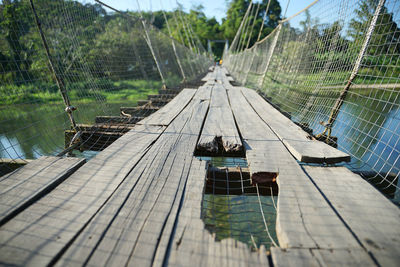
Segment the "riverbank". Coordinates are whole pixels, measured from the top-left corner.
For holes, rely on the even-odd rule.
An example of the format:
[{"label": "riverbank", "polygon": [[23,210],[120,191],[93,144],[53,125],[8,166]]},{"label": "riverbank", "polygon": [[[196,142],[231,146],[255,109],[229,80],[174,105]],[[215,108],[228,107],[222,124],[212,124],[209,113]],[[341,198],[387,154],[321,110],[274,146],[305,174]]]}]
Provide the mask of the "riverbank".
[{"label": "riverbank", "polygon": [[[115,81],[103,80],[99,80],[95,82],[88,81],[72,83],[67,85],[67,92],[71,102],[78,101],[81,103],[89,103],[97,101],[104,101],[108,103],[113,103],[126,102],[135,103],[139,100],[146,99],[148,94],[156,94],[162,85],[160,81],[134,80]],[[51,104],[59,102],[62,98],[55,84],[45,83],[31,83],[33,84],[11,85],[4,85],[0,86],[0,106],[4,106],[20,104],[44,103]]]}]

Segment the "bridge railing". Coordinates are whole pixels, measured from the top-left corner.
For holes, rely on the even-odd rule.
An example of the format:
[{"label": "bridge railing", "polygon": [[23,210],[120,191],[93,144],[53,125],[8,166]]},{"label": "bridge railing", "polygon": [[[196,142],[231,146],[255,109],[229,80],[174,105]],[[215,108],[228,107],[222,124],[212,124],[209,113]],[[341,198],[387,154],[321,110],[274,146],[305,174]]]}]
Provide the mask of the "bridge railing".
[{"label": "bridge railing", "polygon": [[[321,0],[312,3],[308,8],[280,22],[278,27],[264,39],[254,44],[251,48],[242,50],[240,43],[233,46],[224,55],[224,64],[239,83],[255,89],[294,121],[312,131],[317,138],[337,145],[339,149],[352,154],[352,161],[349,166],[353,170],[361,173],[390,197],[400,199],[399,185],[400,159],[400,0],[382,0],[378,1],[364,0],[339,0],[335,1]],[[249,29],[240,29],[237,35],[245,35]],[[237,38],[239,41],[246,38]]]},{"label": "bridge railing", "polygon": [[[64,144],[64,130],[72,128],[77,133],[76,124],[93,124],[96,116],[119,115],[121,106],[135,106],[139,100],[147,99],[148,94],[157,94],[160,88],[172,88],[194,81],[207,70],[211,63],[204,51],[195,47],[190,49],[162,32],[143,19],[139,7],[132,7],[131,12],[121,12],[99,1],[35,0],[24,0],[20,1],[1,1],[0,6],[0,158],[15,159],[33,159],[45,155],[55,155],[63,150],[71,144]],[[92,127],[90,131],[95,135],[98,128]],[[146,115],[143,108],[143,114],[136,113],[138,117]],[[91,152],[84,152],[84,156],[90,156]],[[118,125],[121,131],[126,126]]]}]

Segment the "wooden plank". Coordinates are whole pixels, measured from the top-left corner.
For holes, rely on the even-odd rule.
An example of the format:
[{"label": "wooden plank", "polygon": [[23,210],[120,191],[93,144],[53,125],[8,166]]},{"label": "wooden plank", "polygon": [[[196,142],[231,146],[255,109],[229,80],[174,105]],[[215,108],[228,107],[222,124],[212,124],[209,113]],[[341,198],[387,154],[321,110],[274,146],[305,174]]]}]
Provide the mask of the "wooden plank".
[{"label": "wooden plank", "polygon": [[[150,266],[157,252],[162,259],[168,249],[160,239],[169,237],[171,234],[188,176],[192,166],[193,154],[201,127],[208,108],[210,95],[208,89],[208,97],[205,90],[199,90],[191,102],[168,127],[145,156],[132,171],[124,183],[94,218],[61,258],[59,263],[86,263],[90,265],[98,265],[106,262],[112,265],[120,265],[131,264],[139,266]],[[202,97],[199,93],[205,93]]]},{"label": "wooden plank", "polygon": [[291,267],[306,267],[313,266],[317,267],[322,266],[377,266],[363,249],[337,249],[333,250],[319,249],[304,249],[300,248],[294,249],[282,249],[273,247],[271,250],[272,261],[274,266]]},{"label": "wooden plank", "polygon": [[[137,102],[138,106],[147,105],[155,107],[161,107],[167,104],[171,99],[165,98],[166,97],[162,97],[160,98],[151,98],[148,100],[141,100]],[[162,96],[161,94],[160,96]]]},{"label": "wooden plank", "polygon": [[271,130],[257,115],[245,99],[238,89],[230,89],[228,92],[229,100],[232,110],[235,119],[242,137],[248,163],[252,179],[259,174],[270,173],[278,173],[278,159],[275,157],[274,148],[281,149],[282,144],[275,134]]},{"label": "wooden plank", "polygon": [[305,166],[304,168],[332,205],[366,249],[372,253],[381,266],[396,266],[400,261],[400,209],[378,191],[360,176],[353,173],[345,167],[319,167]]},{"label": "wooden plank", "polygon": [[277,234],[280,245],[285,248],[301,247],[308,248],[361,248],[350,232],[329,205],[295,160],[282,143],[265,123],[255,112],[243,96],[238,88],[232,87],[228,91],[229,100],[240,132],[243,138],[246,151],[246,155],[253,183],[276,177],[279,187],[277,214]]},{"label": "wooden plank", "polygon": [[147,117],[137,124],[158,125],[162,125],[166,126],[170,124],[173,119],[182,111],[192,98],[197,90],[191,89],[183,89],[177,96],[166,105],[158,111]]},{"label": "wooden plank", "polygon": [[12,265],[48,265],[53,261],[55,256],[67,247],[71,242],[116,191],[129,174],[146,153],[148,149],[165,129],[165,127],[159,126],[139,125],[119,139],[106,149],[80,168],[67,179],[48,194],[37,201],[0,228],[0,263]]},{"label": "wooden plank", "polygon": [[16,159],[4,158],[0,158],[0,177],[13,171],[27,164],[29,162],[34,160],[31,159]]},{"label": "wooden plank", "polygon": [[131,125],[136,123],[142,119],[143,119],[143,117],[139,117],[117,116],[96,116],[95,119],[95,123],[117,124],[131,124]]},{"label": "wooden plank", "polygon": [[[83,150],[98,151],[102,151],[118,139],[126,133],[122,132],[109,132],[101,131],[103,132],[87,131],[82,131],[80,137],[82,144],[78,148]],[[75,135],[75,130],[65,130],[64,135],[65,133],[65,148],[69,147],[71,141]]]},{"label": "wooden plank", "polygon": [[133,117],[142,117],[140,120],[149,115],[159,110],[159,107],[120,107],[120,112],[121,116],[129,117],[129,115]]},{"label": "wooden plank", "polygon": [[225,89],[221,85],[215,84],[212,88],[212,94],[210,106],[205,123],[203,128],[196,148],[201,151],[205,151],[213,153],[223,152],[218,150],[222,147],[224,152],[231,153],[236,153],[242,151],[242,145],[230,107]]},{"label": "wooden plank", "polygon": [[166,99],[170,101],[171,100],[177,95],[175,94],[162,94],[164,95],[156,94],[151,94],[147,95],[148,100],[156,99],[161,100],[166,100]]},{"label": "wooden plank", "polygon": [[269,125],[290,151],[299,161],[311,163],[336,163],[344,161],[350,161],[350,156],[346,153],[336,149],[320,141],[312,140],[310,136],[299,127],[264,100],[258,93],[251,89],[245,88],[241,88],[242,93],[250,104],[261,118]]},{"label": "wooden plank", "polygon": [[[173,236],[171,237],[169,253],[164,259],[167,259],[167,265],[176,266],[268,266],[268,260],[264,250],[262,249],[258,252],[252,252],[245,244],[230,238],[221,240],[217,242],[214,237],[205,227],[204,223],[201,218],[202,210],[202,202],[206,173],[205,163],[194,159],[193,163],[198,165],[192,168],[188,179],[181,211],[177,223],[176,229]],[[160,266],[163,262],[156,257],[156,266]]]},{"label": "wooden plank", "polygon": [[37,200],[49,192],[62,182],[86,162],[86,159],[76,158],[63,158],[57,157],[45,156],[30,162],[21,168],[0,178],[0,225],[4,224]]},{"label": "wooden plank", "polygon": [[214,81],[215,79],[215,72],[208,72],[205,77],[200,80],[206,82],[210,81]]}]

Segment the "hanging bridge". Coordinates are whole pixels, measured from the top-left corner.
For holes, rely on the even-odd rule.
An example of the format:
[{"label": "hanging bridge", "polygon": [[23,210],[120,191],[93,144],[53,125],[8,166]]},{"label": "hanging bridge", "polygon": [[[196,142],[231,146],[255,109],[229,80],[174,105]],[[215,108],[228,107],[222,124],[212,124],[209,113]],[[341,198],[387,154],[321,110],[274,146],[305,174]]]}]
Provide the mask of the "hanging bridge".
[{"label": "hanging bridge", "polygon": [[[184,13],[178,9],[169,17],[163,13],[168,32],[164,33],[147,21],[140,10],[136,13],[122,12],[100,1],[95,5],[59,0],[49,6],[43,0],[5,4],[1,19],[9,30],[0,43],[1,48],[7,43],[11,53],[3,52],[1,100],[0,225],[0,264],[5,265],[34,265],[241,266],[336,266],[340,265],[397,266],[400,261],[399,165],[400,61],[399,1],[364,2],[374,9],[360,26],[359,37],[344,38],[346,31],[357,19],[358,1],[315,1],[304,10],[284,20],[265,38],[261,38],[262,29],[255,29],[257,14],[266,22],[270,0],[264,14],[257,3],[250,3],[231,46],[224,47],[223,66],[214,66]],[[174,29],[179,29],[179,41],[172,38]],[[257,40],[250,47],[252,35]]]}]

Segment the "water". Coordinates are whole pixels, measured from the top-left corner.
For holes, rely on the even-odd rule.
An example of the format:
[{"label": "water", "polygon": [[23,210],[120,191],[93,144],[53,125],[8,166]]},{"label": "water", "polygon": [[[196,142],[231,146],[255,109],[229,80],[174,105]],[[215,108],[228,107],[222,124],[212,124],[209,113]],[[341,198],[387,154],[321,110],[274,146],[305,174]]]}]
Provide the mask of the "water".
[{"label": "water", "polygon": [[[0,158],[8,158],[35,159],[43,155],[53,155],[64,150],[64,129],[70,129],[71,124],[65,112],[63,103],[57,103],[55,104],[28,104],[18,105],[0,110]],[[126,103],[115,103],[111,104],[97,103],[77,103],[78,110],[74,114],[75,119],[79,123],[93,124],[96,116],[103,115],[118,115],[120,106],[130,106]],[[80,155],[89,158],[96,153],[87,151]]]},{"label": "water", "polygon": [[[338,149],[346,152],[350,154],[352,159],[350,164],[345,164],[354,171],[364,172],[367,171],[373,171],[381,174],[384,178],[388,175],[395,177],[399,175],[400,171],[400,99],[396,88],[394,91],[373,89],[352,89],[348,94],[341,108],[335,123],[332,129],[332,135],[338,137]],[[284,92],[276,93],[272,97],[272,102],[280,105],[283,110],[290,113],[294,121],[308,123],[313,130],[315,134],[321,133],[325,128],[319,122],[328,120],[330,112],[339,94],[327,96],[321,95],[314,97],[310,95],[307,96],[304,92],[290,93],[290,89]],[[397,189],[395,200],[400,202],[400,191]],[[400,181],[398,178],[397,183],[397,188],[400,188]],[[298,94],[301,94],[301,99]]]}]

